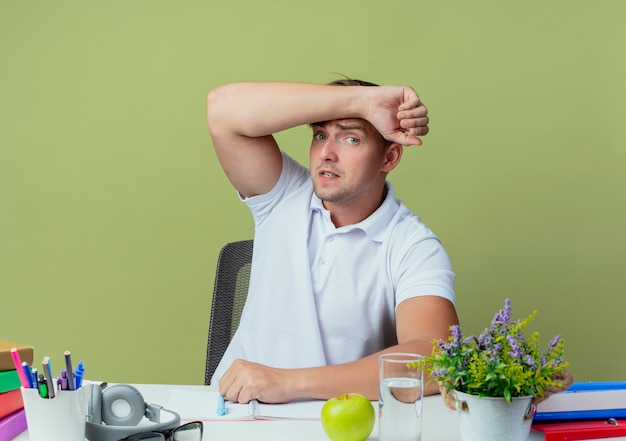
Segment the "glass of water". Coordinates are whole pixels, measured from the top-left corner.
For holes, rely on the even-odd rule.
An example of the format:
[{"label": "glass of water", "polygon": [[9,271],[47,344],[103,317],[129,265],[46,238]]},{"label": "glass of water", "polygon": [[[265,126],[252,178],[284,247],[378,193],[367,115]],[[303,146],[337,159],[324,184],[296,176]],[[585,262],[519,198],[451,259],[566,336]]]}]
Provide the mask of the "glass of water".
[{"label": "glass of water", "polygon": [[421,441],[422,417],[423,385],[423,372],[417,365],[422,359],[421,355],[409,353],[387,353],[379,357],[380,390],[379,395],[379,441]]}]

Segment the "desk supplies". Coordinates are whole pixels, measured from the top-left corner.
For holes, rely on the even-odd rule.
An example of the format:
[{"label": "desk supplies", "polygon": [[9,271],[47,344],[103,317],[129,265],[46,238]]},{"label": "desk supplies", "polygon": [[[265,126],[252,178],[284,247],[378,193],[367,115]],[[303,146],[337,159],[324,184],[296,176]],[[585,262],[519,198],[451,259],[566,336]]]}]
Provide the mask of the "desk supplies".
[{"label": "desk supplies", "polygon": [[218,393],[217,403],[217,407],[216,414],[219,416],[223,416],[227,414],[227,411],[225,405],[225,399],[223,395],[219,394]]},{"label": "desk supplies", "polygon": [[69,385],[68,381],[67,372],[65,368],[63,368],[61,372],[61,373],[57,379],[57,390],[69,390]]},{"label": "desk supplies", "polygon": [[49,359],[48,357],[45,357],[42,363],[47,389],[48,394],[48,398],[55,398],[55,390],[53,382],[52,373],[50,368]]},{"label": "desk supplies", "polygon": [[[75,374],[68,374],[67,368],[63,368],[60,375],[55,380],[51,367],[50,357],[45,356],[42,362],[42,371],[40,372],[35,368],[30,368],[26,362],[22,363],[21,367],[26,379],[26,385],[23,389],[37,389],[42,398],[54,399],[58,391],[63,390],[76,390],[81,388],[85,370],[83,361],[80,361]],[[67,367],[71,369],[72,365],[69,351],[65,351],[64,355]],[[3,374],[0,373],[0,380]],[[18,384],[16,388],[20,388]]]},{"label": "desk supplies", "polygon": [[31,387],[30,364],[33,360],[33,347],[6,341],[0,339],[0,441],[11,440],[26,429],[26,422],[21,387]]},{"label": "desk supplies", "polygon": [[32,388],[37,389],[38,387],[38,372],[37,368],[31,368],[31,378]]},{"label": "desk supplies", "polygon": [[73,375],[73,371],[71,359],[71,355],[70,351],[65,351],[64,356],[65,358],[66,368],[68,379],[69,390],[74,390],[76,389],[75,382]]},{"label": "desk supplies", "polygon": [[564,421],[607,420],[611,418],[618,419],[626,419],[626,382],[580,382],[572,385],[568,390],[554,394],[544,401],[539,403],[533,419],[534,423],[560,422]]},{"label": "desk supplies", "polygon": [[585,421],[542,424],[536,424],[532,426],[532,430],[543,433],[545,441],[576,441],[611,438],[626,436],[626,420],[606,420],[602,421]]},{"label": "desk supplies", "polygon": [[11,348],[10,352],[13,360],[14,364],[16,370],[21,383],[22,387],[28,387],[29,385],[23,370],[22,366],[22,362],[18,352],[17,348]]},{"label": "desk supplies", "polygon": [[25,415],[25,411],[22,409],[0,420],[0,441],[7,441],[11,440],[17,436],[21,433],[27,429],[27,423]]},{"label": "desk supplies", "polygon": [[39,374],[38,384],[38,388],[39,394],[41,398],[49,398],[48,389],[48,387],[45,378],[43,374]]},{"label": "desk supplies", "polygon": [[34,386],[33,380],[32,377],[32,372],[30,367],[27,362],[22,362],[22,369],[24,372],[28,384],[28,388],[33,388]]},{"label": "desk supplies", "polygon": [[239,421],[264,419],[269,420],[319,420],[325,400],[298,400],[283,404],[265,404],[254,400],[247,404],[242,404],[225,401],[225,415],[218,415],[218,409],[220,401],[220,394],[216,392],[198,392],[175,389],[171,391],[168,407],[176,409],[184,420],[224,421],[231,420]]},{"label": "desk supplies", "polygon": [[30,365],[32,365],[34,352],[32,346],[28,346],[2,340],[0,340],[0,371],[4,371],[16,369],[11,352],[12,347],[16,349],[21,362],[26,362]]},{"label": "desk supplies", "polygon": [[[30,441],[48,441],[52,440],[75,441],[84,441],[88,398],[87,387],[82,387],[76,390],[58,391],[53,399],[42,399],[38,390],[30,388],[21,388],[28,427]],[[42,385],[46,385],[45,380]]]},{"label": "desk supplies", "polygon": [[23,409],[23,402],[20,390],[16,389],[11,391],[0,394],[0,420],[19,410]]},{"label": "desk supplies", "polygon": [[0,372],[0,393],[2,393],[17,389],[20,389],[21,383],[17,370],[13,369],[14,370],[4,371]]},{"label": "desk supplies", "polygon": [[77,389],[81,387],[85,369],[84,370],[84,365],[83,361],[79,361],[79,362],[74,375],[75,379],[75,386]]}]

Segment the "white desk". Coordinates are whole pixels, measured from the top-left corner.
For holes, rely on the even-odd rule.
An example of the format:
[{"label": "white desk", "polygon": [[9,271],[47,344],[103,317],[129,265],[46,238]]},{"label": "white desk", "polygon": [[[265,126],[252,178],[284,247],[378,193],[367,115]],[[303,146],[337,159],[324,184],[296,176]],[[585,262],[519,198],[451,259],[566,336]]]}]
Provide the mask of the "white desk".
[{"label": "white desk", "polygon": [[[274,421],[259,420],[244,422],[204,422],[204,440],[238,440],[249,439],[278,441],[285,440],[312,441],[328,441],[328,440],[319,421]],[[440,396],[426,397],[424,402],[423,441],[457,441],[460,439],[457,413],[447,409]],[[196,390],[205,386],[176,386],[136,385],[144,394],[144,398],[158,404],[168,402],[170,389],[190,388]],[[368,440],[378,440],[378,427],[377,423]],[[374,406],[377,410],[377,402]]]},{"label": "white desk", "polygon": [[[259,441],[269,440],[274,441],[290,440],[307,441],[328,441],[319,421],[277,421],[257,420],[240,422],[233,421],[213,422],[204,422],[204,433],[203,440],[232,440],[253,439]],[[460,436],[457,413],[448,409],[439,395],[424,398],[422,441],[460,441]],[[142,394],[145,401],[167,407],[170,396],[170,392],[174,389],[184,389],[192,391],[215,390],[215,387],[208,386],[167,385],[133,384]],[[378,426],[377,421],[374,429],[368,440],[371,441],[378,440]],[[17,441],[30,441],[27,430],[13,440]],[[533,431],[528,441],[543,440],[543,436]],[[626,438],[610,438],[614,440],[626,440]]]},{"label": "white desk", "polygon": [[[276,441],[288,440],[309,441],[328,441],[328,440],[319,421],[274,421],[258,420],[241,422],[228,421],[220,422],[204,422],[204,431],[203,440],[234,440],[253,439],[259,441],[267,440]],[[457,441],[460,439],[457,414],[447,409],[440,396],[425,397],[424,404],[424,413],[422,441]],[[132,384],[142,393],[145,401],[167,407],[171,389],[182,389],[202,391],[207,389],[216,390],[210,386]],[[17,436],[14,441],[29,441],[28,431]],[[377,423],[368,440],[378,440],[378,428]]]}]

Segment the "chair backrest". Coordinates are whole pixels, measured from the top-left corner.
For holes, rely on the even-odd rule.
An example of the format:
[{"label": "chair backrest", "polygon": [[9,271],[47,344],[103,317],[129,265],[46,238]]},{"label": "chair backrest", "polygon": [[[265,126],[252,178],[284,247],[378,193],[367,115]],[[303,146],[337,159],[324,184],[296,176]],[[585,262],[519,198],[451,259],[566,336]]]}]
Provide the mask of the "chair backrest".
[{"label": "chair backrest", "polygon": [[218,258],[210,318],[207,349],[205,377],[205,385],[210,384],[211,378],[235,332],[239,325],[240,316],[247,297],[252,258],[253,240],[246,240],[226,244],[221,250]]}]

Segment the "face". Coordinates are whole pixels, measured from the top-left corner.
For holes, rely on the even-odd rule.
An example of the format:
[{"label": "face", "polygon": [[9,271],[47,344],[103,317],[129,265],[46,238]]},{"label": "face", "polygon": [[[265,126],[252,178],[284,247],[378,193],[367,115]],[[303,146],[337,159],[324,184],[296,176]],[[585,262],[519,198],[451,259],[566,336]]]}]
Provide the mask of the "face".
[{"label": "face", "polygon": [[386,174],[398,163],[389,156],[396,156],[396,152],[389,152],[400,146],[383,148],[378,134],[368,122],[360,119],[344,119],[325,122],[313,125],[313,137],[310,150],[310,163],[311,177],[315,192],[327,208],[331,206],[356,206],[360,204],[375,205],[374,210],[381,203]]}]

